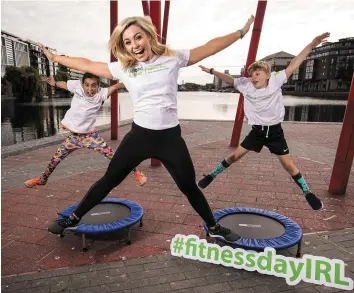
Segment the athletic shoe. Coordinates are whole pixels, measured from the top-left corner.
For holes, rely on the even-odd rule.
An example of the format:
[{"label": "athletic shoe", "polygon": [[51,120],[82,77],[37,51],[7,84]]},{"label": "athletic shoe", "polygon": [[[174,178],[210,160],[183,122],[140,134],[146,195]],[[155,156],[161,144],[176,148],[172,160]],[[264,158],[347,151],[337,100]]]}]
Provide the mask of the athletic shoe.
[{"label": "athletic shoe", "polygon": [[77,225],[79,222],[73,215],[67,216],[59,214],[62,217],[51,223],[48,227],[48,231],[53,234],[61,234],[65,231],[64,230],[68,228],[77,226]]},{"label": "athletic shoe", "polygon": [[233,232],[229,229],[221,226],[218,224],[217,224],[214,229],[208,229],[209,236],[212,237],[216,238],[220,238],[228,242],[233,242],[238,241],[241,237],[237,234]]},{"label": "athletic shoe", "polygon": [[147,178],[141,171],[137,170],[134,172],[136,181],[140,184],[138,185],[142,185],[141,186],[145,184],[147,180]]},{"label": "athletic shoe", "polygon": [[42,182],[40,181],[40,177],[36,177],[38,178],[33,178],[28,180],[24,183],[26,187],[31,188],[37,185],[45,185],[46,183],[47,182]]},{"label": "athletic shoe", "polygon": [[312,209],[317,210],[319,210],[323,208],[323,204],[319,198],[311,192],[308,192],[305,196],[306,199],[312,208]]},{"label": "athletic shoe", "polygon": [[204,175],[205,177],[198,182],[198,186],[203,189],[205,188],[214,180],[215,176],[212,174],[205,175],[204,173]]}]

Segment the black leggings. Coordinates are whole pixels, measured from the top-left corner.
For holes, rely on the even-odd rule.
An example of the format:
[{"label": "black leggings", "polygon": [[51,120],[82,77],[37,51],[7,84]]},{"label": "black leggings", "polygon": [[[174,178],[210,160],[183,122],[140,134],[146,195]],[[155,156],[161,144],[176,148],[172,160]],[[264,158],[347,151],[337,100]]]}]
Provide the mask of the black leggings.
[{"label": "black leggings", "polygon": [[194,209],[201,217],[209,227],[216,225],[216,223],[209,205],[205,197],[196,184],[196,177],[194,167],[188,149],[184,140],[181,135],[181,129],[179,125],[170,129],[162,130],[152,130],[141,127],[133,123],[131,129],[123,139],[110,162],[107,170],[104,176],[91,186],[88,192],[74,212],[75,215],[80,218],[96,205],[102,201],[109,193],[113,189],[117,186],[128,176],[135,166],[139,165],[143,161],[147,159],[154,158],[161,161],[172,177],[182,193],[186,195],[190,203]]}]

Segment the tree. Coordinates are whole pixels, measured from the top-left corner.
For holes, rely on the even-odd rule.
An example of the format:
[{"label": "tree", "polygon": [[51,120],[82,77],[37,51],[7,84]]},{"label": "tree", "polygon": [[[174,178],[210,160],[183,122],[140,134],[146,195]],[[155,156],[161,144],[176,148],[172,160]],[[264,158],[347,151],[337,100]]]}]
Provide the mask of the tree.
[{"label": "tree", "polygon": [[[69,80],[69,76],[68,69],[66,66],[59,64],[58,66],[58,70],[55,76],[55,80],[58,81],[62,81],[66,82]],[[58,88],[56,88],[56,93],[58,93],[61,98],[69,98],[71,93],[66,90]]]},{"label": "tree", "polygon": [[29,66],[19,67],[12,66],[8,66],[5,70],[5,74],[4,78],[9,81],[12,85],[12,93],[18,100],[22,101],[31,102],[34,100],[38,101],[42,98],[41,87],[41,81],[39,73],[35,68]]}]

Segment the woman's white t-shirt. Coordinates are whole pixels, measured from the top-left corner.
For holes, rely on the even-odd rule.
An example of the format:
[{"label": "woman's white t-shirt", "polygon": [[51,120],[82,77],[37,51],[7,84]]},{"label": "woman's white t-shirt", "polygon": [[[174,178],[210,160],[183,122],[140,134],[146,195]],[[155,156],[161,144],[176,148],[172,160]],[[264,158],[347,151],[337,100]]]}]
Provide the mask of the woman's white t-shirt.
[{"label": "woman's white t-shirt", "polygon": [[101,106],[103,101],[105,101],[108,97],[108,88],[98,88],[98,92],[92,97],[86,95],[80,80],[67,80],[67,86],[68,90],[74,94],[72,100],[70,109],[66,113],[61,123],[63,127],[73,132],[78,133],[90,133],[95,131],[95,125],[97,113]]},{"label": "woman's white t-shirt", "polygon": [[112,62],[107,65],[113,77],[123,83],[129,92],[132,99],[134,116],[134,122],[138,125],[142,127],[154,130],[158,130],[171,128],[177,126],[179,122],[177,104],[177,96],[178,86],[177,81],[180,68],[187,66],[190,54],[190,50],[177,50],[175,56],[160,56],[154,55],[152,59],[146,62],[139,62],[134,66],[125,71],[119,62]]}]

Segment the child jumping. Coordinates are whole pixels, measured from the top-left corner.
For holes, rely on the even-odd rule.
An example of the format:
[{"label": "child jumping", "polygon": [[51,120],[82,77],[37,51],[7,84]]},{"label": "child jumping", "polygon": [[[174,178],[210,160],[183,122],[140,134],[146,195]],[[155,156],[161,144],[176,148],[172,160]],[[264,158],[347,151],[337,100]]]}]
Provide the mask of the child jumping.
[{"label": "child jumping", "polygon": [[[104,101],[107,100],[114,91],[125,87],[121,82],[107,88],[100,87],[100,81],[99,77],[90,73],[85,73],[82,78],[82,82],[79,80],[69,80],[66,82],[61,81],[55,82],[54,77],[48,77],[46,80],[50,85],[67,90],[74,94],[70,108],[66,113],[61,123],[62,127],[70,131],[68,136],[59,146],[57,150],[51,159],[47,167],[41,176],[28,180],[24,183],[27,187],[31,188],[37,185],[45,185],[49,177],[61,161],[74,151],[81,148],[85,148],[92,149],[111,160],[114,154],[114,152],[95,129],[95,125],[98,110],[100,109]],[[147,180],[146,176],[140,171],[133,169],[133,173],[137,182],[141,185],[145,184]]]},{"label": "child jumping", "polygon": [[243,77],[233,79],[232,76],[200,66],[202,70],[208,73],[213,74],[228,84],[232,85],[242,93],[245,98],[244,107],[245,115],[252,128],[239,147],[225,159],[209,174],[199,181],[198,186],[203,189],[207,187],[217,176],[232,164],[239,160],[250,151],[259,153],[264,145],[268,148],[270,152],[276,155],[284,168],[292,177],[295,182],[302,190],[308,203],[315,210],[320,210],[323,206],[321,200],[314,195],[310,190],[304,178],[291,159],[288,146],[283,131],[281,124],[285,114],[285,108],[283,102],[281,87],[301,64],[310,52],[314,48],[324,41],[325,38],[329,37],[329,33],[325,33],[314,38],[291,62],[286,69],[278,72],[271,72],[271,67],[267,62],[261,61],[255,62],[249,66],[248,70],[249,78]]}]

